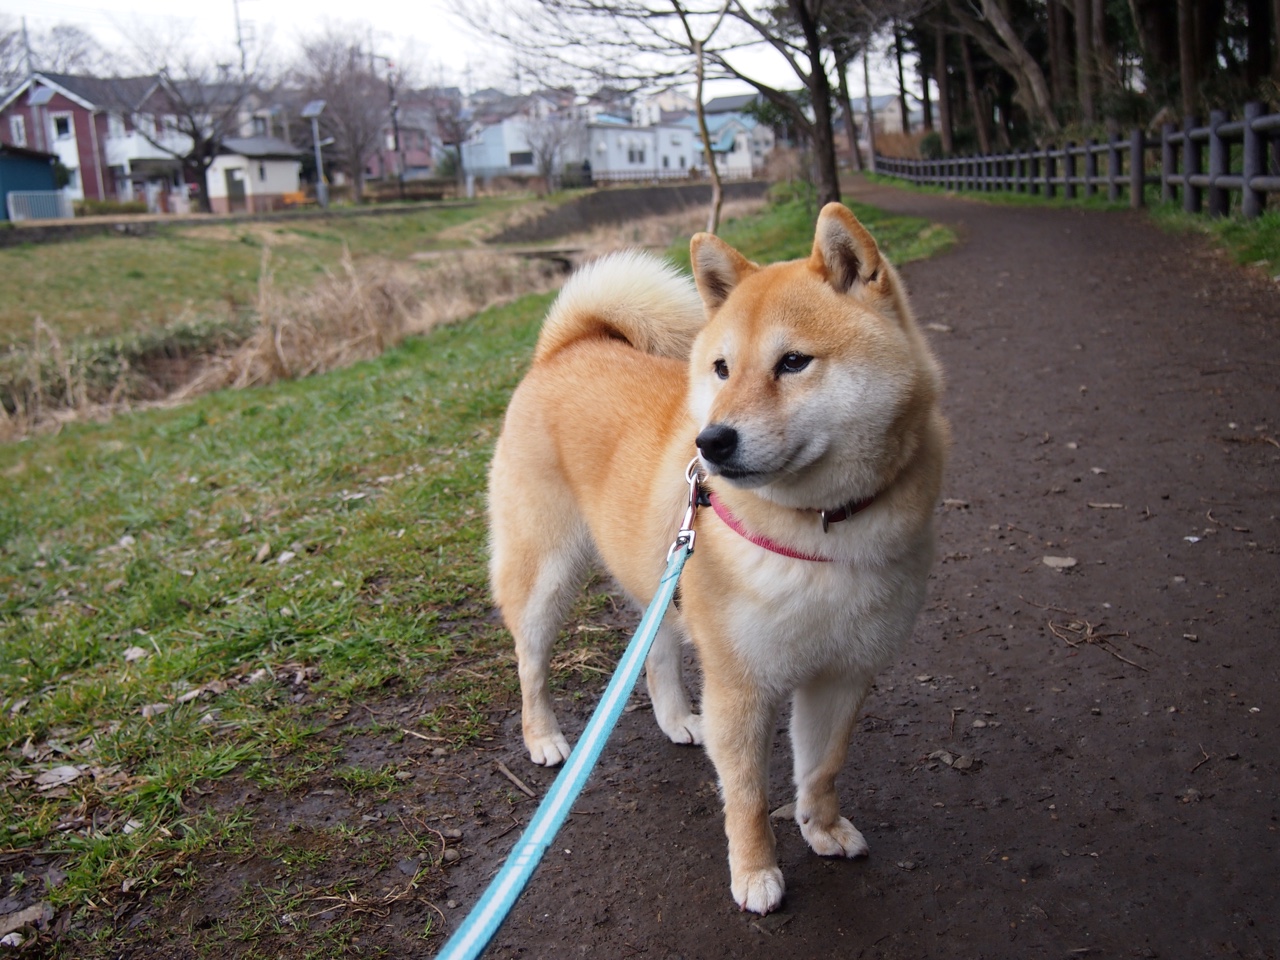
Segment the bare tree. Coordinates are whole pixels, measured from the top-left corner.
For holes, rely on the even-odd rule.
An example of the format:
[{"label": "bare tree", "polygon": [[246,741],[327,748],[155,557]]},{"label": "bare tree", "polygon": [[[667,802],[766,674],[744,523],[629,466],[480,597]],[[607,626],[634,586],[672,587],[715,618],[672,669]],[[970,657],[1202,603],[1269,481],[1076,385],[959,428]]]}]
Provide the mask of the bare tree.
[{"label": "bare tree", "polygon": [[201,188],[200,205],[205,212],[211,211],[208,171],[227,139],[240,136],[260,78],[260,63],[249,64],[244,73],[233,73],[228,63],[218,63],[194,49],[187,38],[139,29],[133,32],[133,50],[128,62],[141,77],[119,77],[105,82],[112,101],[108,106],[130,119],[136,131],[158,149],[173,157],[196,177]]},{"label": "bare tree", "polygon": [[48,72],[68,74],[91,74],[100,72],[105,65],[104,51],[96,39],[82,28],[72,24],[58,24],[33,38],[33,61],[36,69]]},{"label": "bare tree", "polygon": [[80,27],[70,24],[58,24],[43,31],[24,31],[23,27],[8,17],[0,17],[0,94],[5,93],[33,71],[68,74],[92,74],[104,71],[106,58],[103,49],[94,37]]},{"label": "bare tree", "polygon": [[561,110],[557,110],[540,116],[534,111],[527,117],[525,135],[534,157],[534,162],[550,193],[559,187],[559,174],[566,153],[566,149],[581,141],[584,130],[582,123]]},{"label": "bare tree", "polygon": [[7,93],[21,81],[28,71],[27,53],[22,34],[22,29],[11,17],[0,17],[0,94]]},{"label": "bare tree", "polygon": [[350,39],[352,32],[330,25],[324,32],[303,42],[301,55],[293,69],[294,80],[310,99],[325,99],[326,106],[319,120],[322,131],[333,138],[335,151],[341,166],[352,179],[355,202],[362,202],[365,167],[375,148],[389,108],[386,88],[374,72],[371,55]]}]

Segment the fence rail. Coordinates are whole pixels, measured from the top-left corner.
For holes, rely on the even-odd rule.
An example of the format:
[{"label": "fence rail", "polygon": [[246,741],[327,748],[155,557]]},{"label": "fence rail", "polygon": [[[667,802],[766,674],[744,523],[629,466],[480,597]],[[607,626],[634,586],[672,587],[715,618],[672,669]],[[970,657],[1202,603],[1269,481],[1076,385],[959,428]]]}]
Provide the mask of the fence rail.
[{"label": "fence rail", "polygon": [[1194,118],[1187,117],[1180,131],[1172,123],[1163,125],[1159,141],[1148,140],[1137,127],[1124,140],[1114,135],[1104,144],[1095,141],[1001,155],[961,157],[931,160],[875,156],[875,171],[917,183],[935,185],[954,190],[1009,191],[1047,197],[1094,197],[1104,190],[1109,201],[1118,201],[1127,190],[1130,206],[1142,207],[1146,185],[1159,184],[1162,202],[1180,201],[1187,212],[1201,213],[1206,205],[1211,216],[1225,216],[1231,208],[1231,191],[1241,193],[1240,210],[1247,219],[1257,217],[1266,209],[1268,193],[1280,193],[1280,114],[1264,115],[1261,103],[1249,103],[1241,120],[1229,121],[1226,111],[1213,111],[1207,125],[1199,126]]},{"label": "fence rail", "polygon": [[67,195],[59,191],[11,191],[6,196],[6,204],[8,219],[12,222],[49,219],[71,219],[74,215],[72,201]]}]

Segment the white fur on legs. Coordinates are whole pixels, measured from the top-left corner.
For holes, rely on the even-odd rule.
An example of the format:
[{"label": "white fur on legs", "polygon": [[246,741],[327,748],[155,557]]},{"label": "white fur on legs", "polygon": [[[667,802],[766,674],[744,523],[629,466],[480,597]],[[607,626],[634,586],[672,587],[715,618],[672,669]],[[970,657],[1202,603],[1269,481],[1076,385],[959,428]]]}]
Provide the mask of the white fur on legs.
[{"label": "white fur on legs", "polygon": [[796,818],[805,839],[815,853],[824,856],[859,857],[870,852],[865,839],[849,820],[841,816],[835,789],[835,777],[843,765],[852,728],[870,683],[869,677],[825,677],[797,690],[794,700],[791,726],[797,793]]},{"label": "white fur on legs", "polygon": [[524,740],[533,763],[548,766],[556,766],[569,757],[570,748],[559,727],[551,701],[549,675],[553,643],[574,594],[580,585],[582,558],[572,546],[554,555],[545,556],[532,590],[526,600],[517,625],[513,624],[522,698],[522,724]]},{"label": "white fur on legs", "polygon": [[682,678],[682,633],[669,622],[673,619],[670,615],[660,628],[646,661],[646,681],[656,720],[660,728],[673,743],[698,745],[703,742],[702,717],[693,712],[690,699]]},{"label": "white fur on legs", "polygon": [[781,870],[776,867],[734,874],[731,881],[731,894],[741,910],[748,911],[763,915],[773,911],[781,904],[785,891],[785,886]]}]

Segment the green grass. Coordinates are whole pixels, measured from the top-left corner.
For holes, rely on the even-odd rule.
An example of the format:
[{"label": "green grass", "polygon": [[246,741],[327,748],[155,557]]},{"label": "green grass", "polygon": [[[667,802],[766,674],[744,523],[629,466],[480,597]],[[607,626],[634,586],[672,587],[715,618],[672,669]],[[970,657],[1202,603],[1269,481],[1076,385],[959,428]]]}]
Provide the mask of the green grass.
[{"label": "green grass", "polygon": [[241,320],[251,313],[263,260],[263,247],[271,246],[274,277],[286,290],[301,287],[326,271],[337,271],[345,244],[354,258],[377,256],[401,260],[418,251],[439,248],[441,231],[510,208],[513,200],[486,200],[473,205],[427,206],[413,212],[241,223],[164,225],[141,237],[96,236],[49,244],[27,244],[0,249],[0,350],[32,343],[37,316],[67,344],[78,340],[154,334],[156,330]]},{"label": "green grass", "polygon": [[[285,797],[323,779],[355,797],[391,795],[400,786],[399,767],[343,758],[343,730],[401,737],[399,725],[380,727],[355,705],[422,696],[422,715],[405,721],[420,735],[458,750],[492,733],[491,707],[518,703],[505,634],[488,614],[484,511],[485,471],[508,396],[524,370],[550,296],[531,296],[404,344],[376,360],[308,380],[205,396],[182,407],[125,415],[0,447],[0,787],[0,849],[57,857],[68,879],[46,894],[57,910],[108,910],[130,889],[180,890],[198,884],[197,855],[207,849],[254,851],[256,826],[247,813],[217,819],[189,802],[194,793],[236,778]],[[725,237],[763,261],[809,252],[813,214],[801,200],[725,226]],[[858,208],[894,260],[950,237],[925,223]],[[598,678],[615,655],[612,637],[576,634],[578,646],[600,645],[601,663],[584,658],[578,668]],[[78,768],[74,780],[40,791],[33,778],[66,765]],[[252,939],[257,919],[240,917],[226,927]],[[580,609],[607,602],[597,595]]]},{"label": "green grass", "polygon": [[[763,262],[805,257],[812,251],[813,225],[817,215],[817,207],[811,190],[798,186],[775,192],[791,199],[770,207],[765,215],[748,217],[723,224],[718,235],[750,259]],[[892,262],[899,264],[936,255],[955,242],[955,235],[947,228],[916,217],[896,215],[853,201],[845,203],[872,233]],[[686,238],[667,251],[668,256],[685,269],[689,269],[688,243]]]},{"label": "green grass", "polygon": [[1187,214],[1176,205],[1164,204],[1151,208],[1151,214],[1156,223],[1167,229],[1205,233],[1228,252],[1236,263],[1261,269],[1270,278],[1280,278],[1280,209],[1270,209],[1257,219],[1247,220],[1237,215],[1221,218],[1211,218],[1205,215]]},{"label": "green grass", "polygon": [[[1158,186],[1148,185],[1144,198],[1149,216],[1164,229],[1205,233],[1230,254],[1235,262],[1260,269],[1273,278],[1280,276],[1280,209],[1271,209],[1252,221],[1239,215],[1239,194],[1232,193],[1233,213],[1228,217],[1212,218],[1205,214],[1187,214],[1176,204],[1160,203]],[[1128,197],[1120,201],[1108,201],[1104,195],[1069,200],[1059,195],[1051,199],[1033,195],[1004,191],[983,192],[973,191],[951,191],[940,187],[912,184],[894,177],[865,173],[866,180],[920,193],[942,195],[993,203],[1115,210],[1129,209]]]}]

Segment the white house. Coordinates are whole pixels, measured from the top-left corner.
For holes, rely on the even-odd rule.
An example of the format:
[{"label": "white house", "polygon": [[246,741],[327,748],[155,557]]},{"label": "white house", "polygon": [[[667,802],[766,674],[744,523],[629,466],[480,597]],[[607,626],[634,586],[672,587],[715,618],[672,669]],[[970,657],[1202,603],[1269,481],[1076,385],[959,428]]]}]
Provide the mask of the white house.
[{"label": "white house", "polygon": [[620,121],[588,123],[583,143],[585,150],[583,160],[589,161],[593,179],[597,181],[657,179],[679,179],[687,177],[695,166],[699,148],[696,137],[686,127],[678,125],[660,125],[638,126]]},{"label": "white house", "polygon": [[247,138],[229,138],[224,141],[223,148],[210,167],[207,179],[213,213],[262,212],[283,207],[283,195],[298,192],[301,151],[276,137],[256,136]]},{"label": "white house", "polygon": [[[769,127],[744,114],[734,113],[707,114],[706,121],[712,149],[720,175],[733,179],[749,178],[763,167],[766,158],[775,146],[774,133]],[[697,151],[696,163],[699,168],[705,170],[705,160],[701,148],[701,140],[696,118],[688,117],[681,124],[692,133]]]}]

